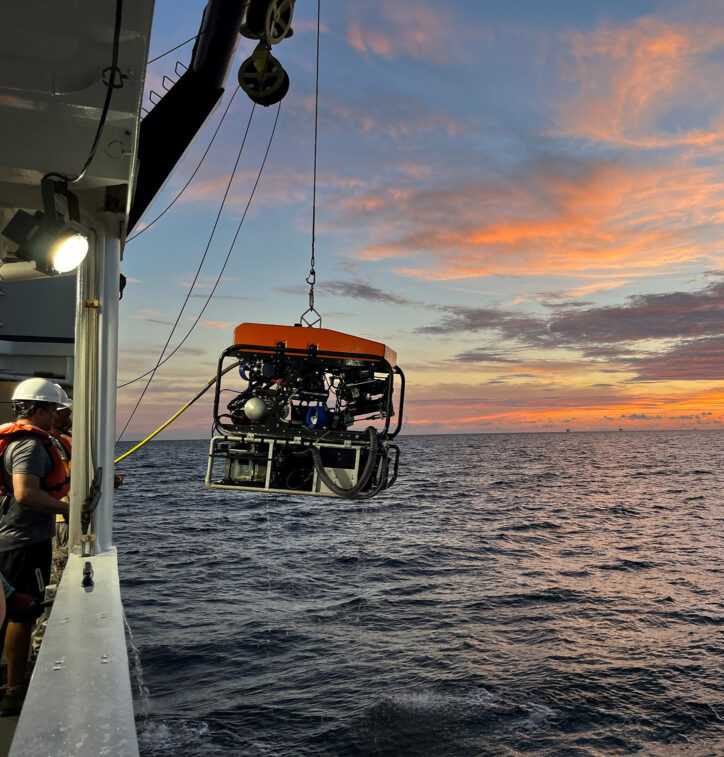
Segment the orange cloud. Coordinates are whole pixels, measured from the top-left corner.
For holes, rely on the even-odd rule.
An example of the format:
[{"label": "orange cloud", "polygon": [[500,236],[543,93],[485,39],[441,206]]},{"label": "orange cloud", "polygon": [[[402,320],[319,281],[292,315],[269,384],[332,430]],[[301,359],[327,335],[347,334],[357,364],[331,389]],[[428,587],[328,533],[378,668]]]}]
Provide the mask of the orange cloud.
[{"label": "orange cloud", "polygon": [[692,167],[683,162],[662,167],[642,168],[611,162],[589,164],[577,172],[557,171],[554,165],[530,170],[526,183],[498,189],[488,203],[486,187],[455,187],[434,192],[391,189],[357,197],[347,202],[348,213],[369,216],[376,234],[390,238],[367,246],[357,256],[367,260],[416,257],[422,264],[397,268],[397,273],[435,280],[488,275],[618,273],[626,266],[626,276],[664,268],[685,270],[691,260],[717,262],[718,252],[702,232],[715,230],[718,234],[724,221],[723,182],[715,166]]},{"label": "orange cloud", "polygon": [[165,313],[152,309],[141,309],[131,315],[131,318],[142,320],[146,320],[158,323],[164,323],[162,324],[170,323],[171,313]]},{"label": "orange cloud", "polygon": [[615,279],[610,281],[595,281],[588,284],[579,286],[567,291],[561,293],[558,299],[576,299],[600,292],[609,291],[631,283],[626,279],[617,280]]},{"label": "orange cloud", "polygon": [[[707,56],[724,46],[724,27],[721,23],[686,25],[651,17],[643,17],[625,27],[603,26],[590,33],[570,32],[563,38],[568,45],[567,54],[562,57],[561,70],[564,77],[578,85],[578,94],[557,109],[556,117],[564,134],[627,147],[658,148],[687,146],[708,147],[724,142],[724,108],[718,87],[713,83],[721,78],[721,73],[710,70]],[[674,108],[686,108],[687,120],[676,119]],[[694,113],[698,115],[698,126],[691,123]]]},{"label": "orange cloud", "polygon": [[201,321],[200,325],[210,328],[225,330],[231,331],[230,330],[237,325],[235,322],[227,321]]},{"label": "orange cloud", "polygon": [[419,431],[456,431],[473,432],[477,430],[528,430],[571,427],[578,430],[629,428],[674,428],[695,426],[720,428],[724,419],[724,391],[718,388],[674,396],[613,394],[607,398],[590,394],[587,398],[584,393],[529,396],[515,399],[503,397],[497,400],[428,401],[421,404],[408,402],[405,409],[407,427]]},{"label": "orange cloud", "polygon": [[439,64],[464,57],[463,47],[467,42],[491,40],[490,31],[472,27],[468,21],[454,17],[444,5],[427,5],[417,0],[397,0],[393,3],[385,0],[367,1],[350,4],[350,16],[347,33],[347,42],[354,49],[365,56],[374,55],[390,60],[407,57]]}]

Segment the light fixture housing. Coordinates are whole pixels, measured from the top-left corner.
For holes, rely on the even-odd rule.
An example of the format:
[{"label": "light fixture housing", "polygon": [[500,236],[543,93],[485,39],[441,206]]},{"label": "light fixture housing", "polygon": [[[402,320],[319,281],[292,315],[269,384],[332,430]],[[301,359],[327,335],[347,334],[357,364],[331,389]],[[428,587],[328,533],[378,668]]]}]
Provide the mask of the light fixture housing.
[{"label": "light fixture housing", "polygon": [[[35,263],[37,269],[48,275],[53,275],[70,272],[79,266],[86,257],[89,247],[87,230],[79,223],[79,210],[76,196],[68,191],[66,183],[44,179],[41,184],[44,210],[31,214],[19,209],[2,232],[4,236],[19,246],[14,254],[17,258]],[[67,198],[69,221],[55,210],[55,193],[63,194]]]}]

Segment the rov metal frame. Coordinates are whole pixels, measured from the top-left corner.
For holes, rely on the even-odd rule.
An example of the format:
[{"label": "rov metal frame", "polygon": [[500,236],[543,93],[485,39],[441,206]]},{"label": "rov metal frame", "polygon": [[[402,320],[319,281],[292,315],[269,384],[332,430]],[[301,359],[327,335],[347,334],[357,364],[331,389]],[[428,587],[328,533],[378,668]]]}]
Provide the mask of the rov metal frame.
[{"label": "rov metal frame", "polygon": [[[312,370],[363,368],[372,368],[373,374],[384,374],[387,387],[384,399],[384,427],[376,433],[374,444],[381,450],[383,459],[376,483],[354,494],[353,498],[368,498],[396,483],[399,469],[399,446],[390,443],[400,431],[402,424],[405,388],[405,377],[401,369],[379,355],[321,350],[312,345],[306,349],[287,347],[282,341],[274,345],[235,344],[223,351],[219,359],[213,406],[214,429],[218,434],[211,439],[206,479],[208,488],[237,489],[249,491],[335,497],[346,496],[332,491],[320,476],[329,478],[342,489],[355,484],[366,456],[372,455],[370,439],[366,432],[345,428],[309,428],[301,424],[294,425],[282,420],[272,424],[250,423],[242,425],[226,421],[228,414],[220,412],[222,374],[225,360],[229,358],[240,360],[279,359],[308,367]],[[314,470],[311,483],[305,490],[275,486],[272,477],[275,455],[299,456],[311,452],[313,446],[320,459],[327,456],[323,471]],[[258,462],[259,477],[253,471],[247,485],[231,482],[229,472],[235,456]],[[214,462],[222,457],[227,463],[226,479],[213,481]],[[333,461],[354,453],[354,464],[336,468]],[[395,409],[394,392],[399,383],[399,398]],[[391,419],[397,413],[395,428],[390,431]],[[251,471],[257,470],[253,462]]]}]

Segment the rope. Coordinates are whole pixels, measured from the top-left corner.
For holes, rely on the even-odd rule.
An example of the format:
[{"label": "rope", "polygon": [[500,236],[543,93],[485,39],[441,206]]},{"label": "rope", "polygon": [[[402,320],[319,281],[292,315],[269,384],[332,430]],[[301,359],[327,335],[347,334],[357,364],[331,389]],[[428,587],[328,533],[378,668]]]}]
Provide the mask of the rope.
[{"label": "rope", "polygon": [[219,27],[218,23],[205,29],[192,37],[151,59],[147,60],[146,65],[153,63],[192,41],[199,39],[204,35]]},{"label": "rope", "polygon": [[156,436],[193,404],[215,384],[219,378],[232,369],[240,365],[240,361],[230,365],[222,371],[219,375],[215,376],[189,401],[165,422],[142,441],[122,455],[115,459],[114,464],[118,463],[130,455]]},{"label": "rope", "polygon": [[126,239],[126,244],[130,243],[154,225],[160,218],[164,216],[182,195],[188,187],[203,163],[229,111],[231,105],[235,97],[239,90],[238,86],[234,91],[229,101],[209,143],[199,162],[186,183],[165,209],[151,221],[136,233]]},{"label": "rope", "polygon": [[116,387],[119,389],[132,384],[150,374],[155,373],[155,370],[173,357],[183,345],[192,333],[206,309],[212,298],[220,282],[233,250],[235,244],[245,219],[259,182],[268,156],[278,122],[281,106],[281,102],[278,107],[272,130],[261,166],[248,201],[228,251],[223,265],[201,311],[186,334],[176,347],[161,361],[157,364],[156,368],[152,369],[141,375]]},{"label": "rope", "polygon": [[204,34],[211,30],[208,29],[190,38],[170,49],[151,59],[147,60],[146,64],[149,65],[164,57],[172,52],[189,43],[199,38]]},{"label": "rope", "polygon": [[311,251],[310,272],[305,281],[310,285],[309,294],[309,307],[300,317],[300,323],[305,326],[313,327],[317,326],[321,327],[322,317],[314,307],[314,287],[316,283],[315,256],[316,224],[316,199],[317,177],[318,131],[319,78],[321,0],[317,0],[316,62],[315,90],[314,132],[313,165],[313,186]]},{"label": "rope", "polygon": [[226,187],[219,209],[203,254],[192,282],[176,319],[155,366],[150,372],[149,378],[116,442],[120,442],[139,406],[154,377],[157,370],[162,363],[164,355],[173,336],[199,276],[213,239],[235,175],[245,144],[255,110],[257,105],[253,104],[242,142],[229,180]]}]

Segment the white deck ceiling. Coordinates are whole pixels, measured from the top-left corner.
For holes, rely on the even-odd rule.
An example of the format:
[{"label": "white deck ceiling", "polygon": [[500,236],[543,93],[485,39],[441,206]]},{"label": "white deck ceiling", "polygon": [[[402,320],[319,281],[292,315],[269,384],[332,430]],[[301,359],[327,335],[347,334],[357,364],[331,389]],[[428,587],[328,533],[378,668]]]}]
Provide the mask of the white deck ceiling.
[{"label": "white deck ceiling", "polygon": [[[2,138],[0,142],[0,207],[40,208],[39,182],[44,173],[55,172],[71,176],[77,175],[87,158],[97,129],[106,92],[101,71],[111,66],[116,0],[34,0],[30,2],[9,2],[3,4],[0,32],[0,119]],[[94,159],[85,177],[73,187],[82,199],[85,189],[131,182],[134,167],[138,127],[154,0],[127,0],[123,5],[118,66],[127,77],[122,88],[114,91],[106,124]]]}]

